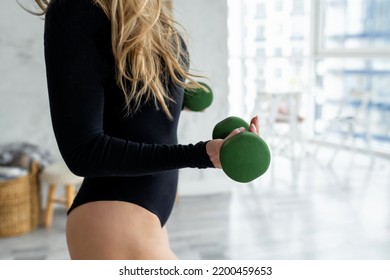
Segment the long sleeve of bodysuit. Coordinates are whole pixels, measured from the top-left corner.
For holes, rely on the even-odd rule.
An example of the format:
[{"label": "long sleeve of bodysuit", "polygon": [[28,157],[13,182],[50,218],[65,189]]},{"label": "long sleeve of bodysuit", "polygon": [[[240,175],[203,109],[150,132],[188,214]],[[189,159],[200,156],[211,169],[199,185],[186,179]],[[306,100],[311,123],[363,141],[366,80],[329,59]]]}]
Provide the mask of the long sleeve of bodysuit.
[{"label": "long sleeve of bodysuit", "polygon": [[[89,0],[55,0],[50,4],[45,21],[45,56],[50,107],[53,128],[61,154],[66,163],[73,173],[85,177],[116,176],[136,176],[150,174],[188,167],[205,168],[213,166],[206,152],[206,142],[200,142],[194,145],[165,144],[157,143],[142,143],[111,136],[105,133],[103,117],[105,113],[105,86],[107,74],[114,71],[107,68],[107,57],[101,54],[104,53],[101,35],[102,25],[107,24],[108,19],[102,11]],[[154,133],[158,133],[160,128],[156,127]]]}]

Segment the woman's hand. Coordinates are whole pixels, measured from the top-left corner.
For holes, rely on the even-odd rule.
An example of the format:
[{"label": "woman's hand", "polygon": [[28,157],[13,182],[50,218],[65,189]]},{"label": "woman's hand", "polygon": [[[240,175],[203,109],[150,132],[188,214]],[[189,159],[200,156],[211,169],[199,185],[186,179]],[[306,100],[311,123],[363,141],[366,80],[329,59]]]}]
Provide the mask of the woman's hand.
[{"label": "woman's hand", "polygon": [[[211,140],[207,143],[206,148],[207,154],[209,155],[210,159],[213,164],[215,168],[221,168],[220,157],[219,159],[220,150],[224,142],[225,141],[231,137],[241,132],[245,131],[245,128],[238,128],[234,130],[224,139],[217,139]],[[259,134],[259,125],[258,116],[254,116],[251,120],[249,128],[249,131],[254,133]]]},{"label": "woman's hand", "polygon": [[249,131],[255,133],[259,135],[260,131],[259,126],[259,120],[257,114],[256,116],[252,118],[250,124]]},{"label": "woman's hand", "polygon": [[219,156],[220,150],[224,142],[225,141],[231,137],[243,131],[245,131],[245,128],[241,127],[243,128],[238,128],[234,130],[224,139],[218,139],[210,140],[206,145],[206,149],[208,156],[209,154],[210,159],[213,164],[215,168],[221,168],[221,165]]}]

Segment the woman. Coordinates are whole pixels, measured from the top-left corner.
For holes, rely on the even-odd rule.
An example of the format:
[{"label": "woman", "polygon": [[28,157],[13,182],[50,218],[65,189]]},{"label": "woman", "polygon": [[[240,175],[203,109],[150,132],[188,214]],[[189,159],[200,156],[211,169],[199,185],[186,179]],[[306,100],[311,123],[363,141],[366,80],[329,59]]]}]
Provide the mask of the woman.
[{"label": "woman", "polygon": [[[183,92],[186,80],[194,81],[188,71],[188,58],[184,43],[172,24],[172,20],[159,0],[51,0],[35,0],[46,14],[44,41],[48,88],[53,128],[61,154],[71,171],[85,178],[72,206],[69,210],[67,225],[67,241],[71,259],[176,259],[169,245],[165,224],[171,212],[175,198],[178,178],[178,169],[187,167],[198,168],[220,167],[219,151],[224,139],[214,140],[187,145],[177,145],[177,125],[183,105]],[[251,129],[254,133],[258,131],[258,119],[253,117]],[[230,136],[240,132],[236,130]]]}]

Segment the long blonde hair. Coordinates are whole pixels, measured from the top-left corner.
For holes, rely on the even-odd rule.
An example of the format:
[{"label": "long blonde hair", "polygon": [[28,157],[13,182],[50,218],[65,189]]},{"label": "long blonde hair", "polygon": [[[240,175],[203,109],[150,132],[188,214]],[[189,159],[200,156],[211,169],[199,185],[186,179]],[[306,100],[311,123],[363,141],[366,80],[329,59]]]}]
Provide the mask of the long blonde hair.
[{"label": "long blonde hair", "polygon": [[[128,112],[136,112],[144,101],[154,100],[156,106],[160,105],[169,118],[173,118],[166,103],[174,101],[167,91],[166,84],[168,76],[177,84],[183,87],[193,87],[198,84],[192,79],[197,76],[189,73],[187,66],[188,56],[183,49],[180,35],[174,25],[175,23],[166,5],[160,0],[90,0],[95,2],[105,13],[111,21],[111,33],[112,49],[116,64],[116,80],[124,94]],[[51,0],[34,0],[43,12],[37,14],[44,15]],[[185,79],[191,81],[191,83],[185,83]]]}]

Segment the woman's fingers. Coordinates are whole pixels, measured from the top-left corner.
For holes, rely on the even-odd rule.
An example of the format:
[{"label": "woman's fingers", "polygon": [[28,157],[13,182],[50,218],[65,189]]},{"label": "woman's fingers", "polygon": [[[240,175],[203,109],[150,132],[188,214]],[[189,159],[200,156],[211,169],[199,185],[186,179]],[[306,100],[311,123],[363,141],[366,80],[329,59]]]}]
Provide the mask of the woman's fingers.
[{"label": "woman's fingers", "polygon": [[234,129],[224,140],[224,141],[241,132],[245,131],[245,128],[243,127],[239,127],[241,128]]},{"label": "woman's fingers", "polygon": [[260,133],[259,124],[259,120],[257,115],[251,119],[249,130],[250,131],[254,133],[258,134]]},{"label": "woman's fingers", "polygon": [[215,168],[222,168],[219,155],[220,154],[220,150],[224,142],[225,141],[230,138],[239,133],[245,131],[245,128],[241,127],[234,130],[224,139],[218,139],[210,140],[206,145],[206,150],[211,162],[212,162]]},{"label": "woman's fingers", "polygon": [[[206,147],[207,153],[209,156],[211,161],[216,168],[221,168],[221,165],[219,155],[222,144],[228,139],[241,132],[245,131],[245,127],[241,127],[234,130],[224,139],[217,139],[211,140],[207,143]],[[259,134],[259,120],[257,114],[256,116],[252,118],[250,123],[249,130],[249,131],[254,133]]]}]

